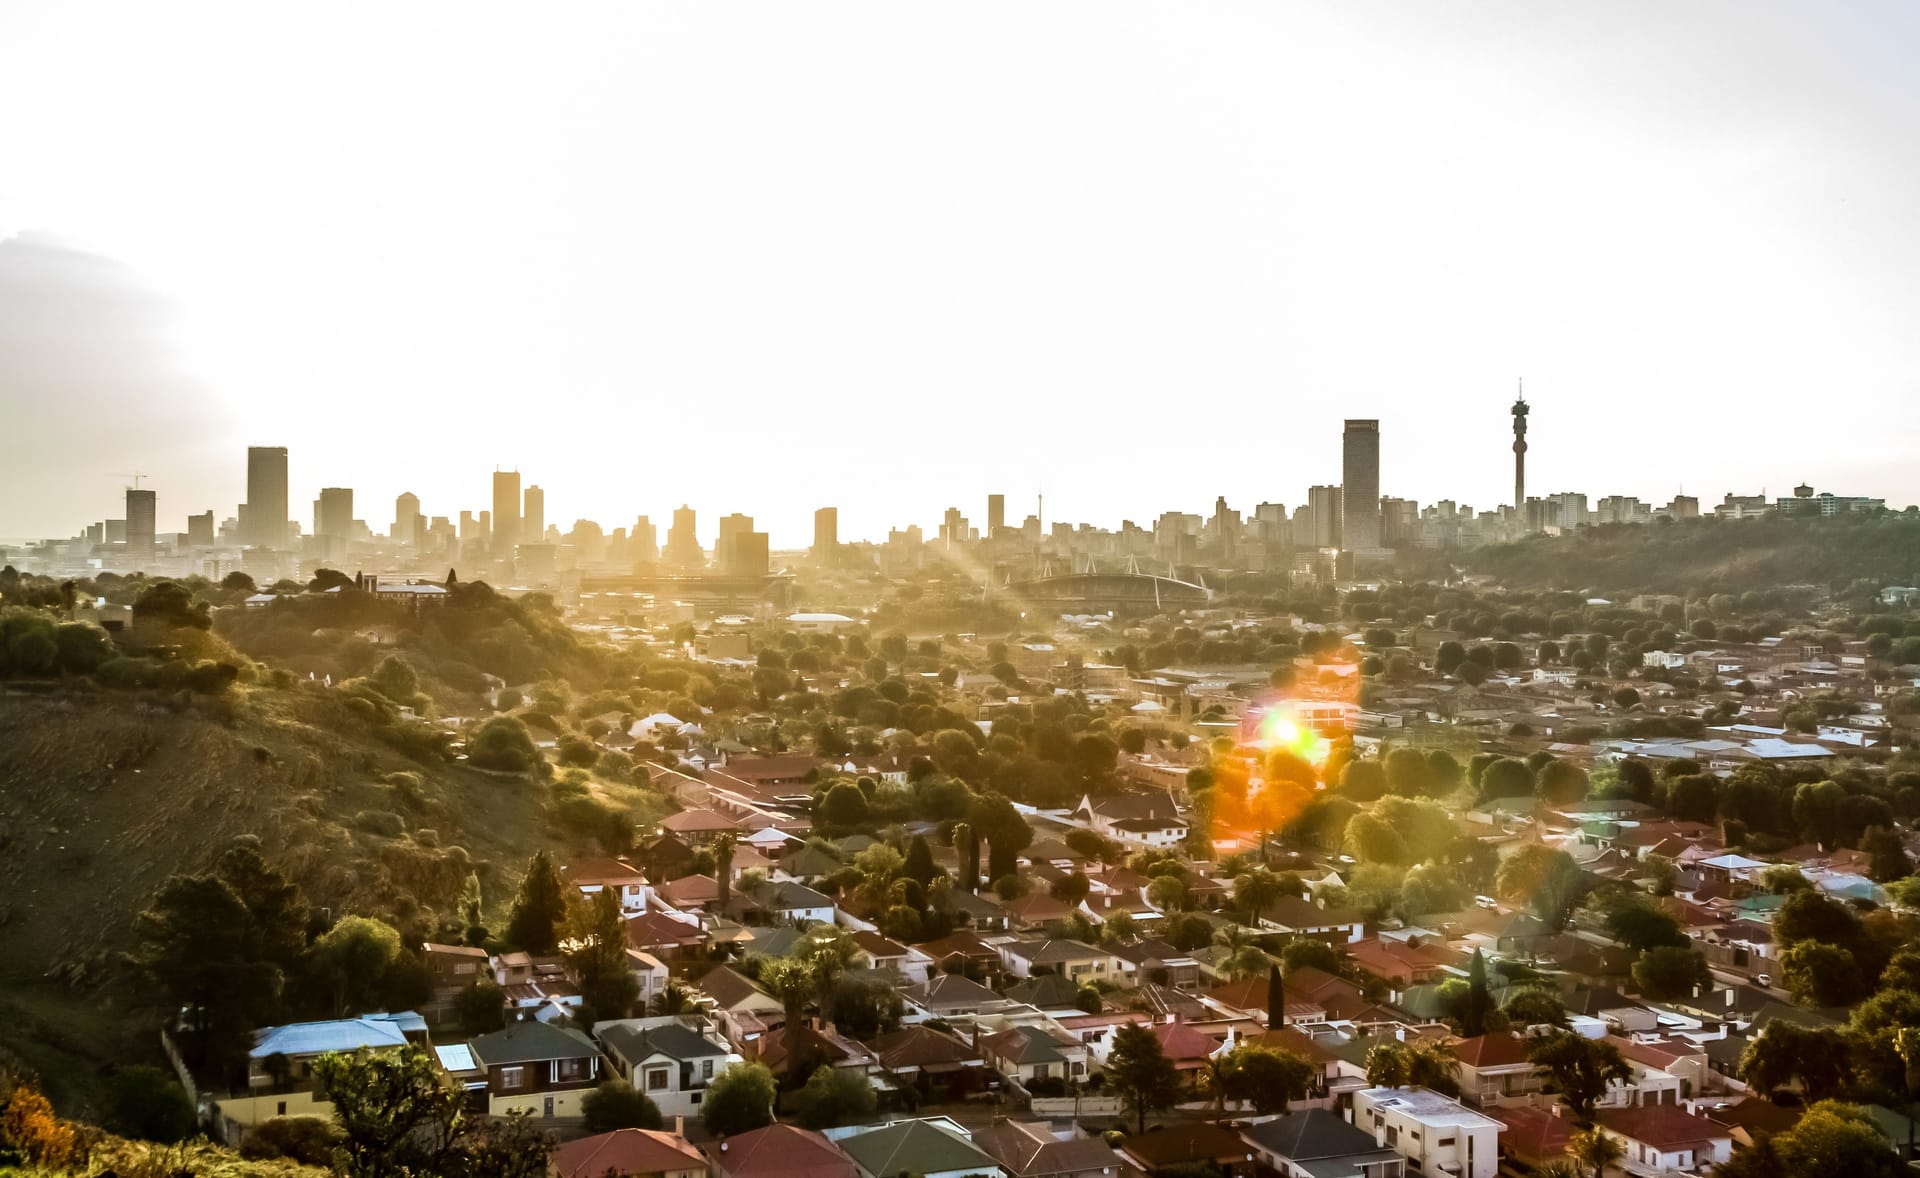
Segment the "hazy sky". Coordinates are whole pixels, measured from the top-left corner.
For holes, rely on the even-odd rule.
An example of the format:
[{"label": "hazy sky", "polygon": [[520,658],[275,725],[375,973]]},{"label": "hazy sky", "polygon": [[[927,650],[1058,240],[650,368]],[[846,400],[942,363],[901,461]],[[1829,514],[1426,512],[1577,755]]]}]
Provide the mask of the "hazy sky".
[{"label": "hazy sky", "polygon": [[546,488],[548,520],[623,523],[693,502],[710,545],[717,515],[744,510],[786,544],[806,543],[815,505],[840,505],[843,536],[871,536],[1004,491],[1016,516],[1044,490],[1048,517],[1100,522],[1304,497],[1308,484],[1337,481],[1342,417],[1382,418],[1384,493],[1493,506],[1511,487],[1507,409],[1521,374],[1534,405],[1529,489],[1711,498],[1810,480],[1827,490],[1920,500],[1920,4],[1714,3],[793,3],[562,5],[0,4],[0,239],[0,424],[0,536],[63,534],[119,511],[122,474],[145,471],[169,531],[191,510],[234,514],[248,443],[289,445],[296,516],[324,484],[356,487],[358,514],[383,531],[403,489],[435,515],[485,507],[496,464]]}]

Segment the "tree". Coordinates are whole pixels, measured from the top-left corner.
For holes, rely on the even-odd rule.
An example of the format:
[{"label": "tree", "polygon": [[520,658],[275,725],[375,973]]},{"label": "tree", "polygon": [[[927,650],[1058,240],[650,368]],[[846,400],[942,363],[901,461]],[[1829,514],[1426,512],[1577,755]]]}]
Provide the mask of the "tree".
[{"label": "tree", "polygon": [[1282,877],[1263,867],[1257,867],[1236,877],[1233,882],[1234,900],[1244,914],[1249,925],[1257,925],[1260,913],[1268,909],[1284,894],[1298,894],[1302,886],[1297,879]]},{"label": "tree", "polygon": [[1817,941],[1799,941],[1788,947],[1781,955],[1782,983],[1801,1004],[1819,1007],[1843,1006],[1858,1000],[1872,980],[1863,976],[1854,954],[1839,946]]},{"label": "tree", "polygon": [[336,1016],[346,1017],[385,1008],[392,977],[405,955],[398,932],[384,921],[352,915],[343,917],[314,943],[311,953],[313,974],[327,983]]},{"label": "tree", "polygon": [[1528,1054],[1530,1061],[1546,1069],[1548,1076],[1547,1090],[1558,1093],[1576,1120],[1583,1124],[1591,1123],[1593,1107],[1612,1081],[1626,1082],[1632,1076],[1617,1048],[1607,1041],[1589,1039],[1573,1031],[1555,1030],[1530,1041]]},{"label": "tree", "polygon": [[659,1109],[651,1099],[624,1081],[613,1079],[600,1084],[581,1099],[581,1109],[585,1130],[590,1134],[610,1132],[625,1128],[657,1130],[662,1127],[663,1119]]},{"label": "tree", "polygon": [[1589,783],[1586,771],[1574,763],[1556,759],[1544,767],[1537,776],[1536,789],[1541,799],[1550,805],[1565,805],[1582,800],[1587,796]]},{"label": "tree", "polygon": [[816,815],[823,824],[833,829],[850,830],[865,826],[870,822],[869,805],[865,795],[854,783],[842,781],[833,785],[822,795]]},{"label": "tree", "polygon": [[1485,799],[1528,796],[1534,793],[1535,784],[1533,771],[1523,761],[1513,758],[1499,758],[1486,767],[1480,779],[1480,796]]},{"label": "tree", "polygon": [[1474,1037],[1487,1033],[1489,1018],[1496,1009],[1488,987],[1487,967],[1484,955],[1477,947],[1471,959],[1466,993],[1457,1012],[1462,1036]]},{"label": "tree", "polygon": [[163,884],[150,905],[133,921],[136,946],[131,959],[174,1009],[184,1010],[192,1054],[198,1064],[216,1063],[225,1069],[245,1045],[250,1031],[275,1017],[282,981],[281,971],[260,955],[250,912],[231,886],[216,875],[173,876]]},{"label": "tree", "polygon": [[939,870],[933,860],[930,848],[924,836],[916,834],[909,845],[902,873],[905,877],[913,880],[923,889],[930,887]]},{"label": "tree", "polygon": [[1147,1027],[1137,1024],[1128,1024],[1116,1032],[1108,1061],[1106,1074],[1109,1086],[1136,1115],[1138,1132],[1144,1132],[1147,1113],[1171,1107],[1179,1097],[1180,1085],[1178,1074],[1156,1037]]},{"label": "tree", "polygon": [[1342,954],[1326,941],[1312,936],[1296,935],[1281,947],[1280,955],[1283,971],[1292,972],[1307,968],[1316,968],[1339,977],[1345,970]]},{"label": "tree", "polygon": [[1456,1096],[1459,1090],[1454,1070],[1454,1057],[1444,1044],[1429,1039],[1410,1042],[1390,1042],[1371,1048],[1364,1059],[1367,1081],[1371,1086],[1396,1088],[1411,1086],[1427,1087],[1448,1096]]},{"label": "tree", "polygon": [[1579,1130],[1570,1135],[1566,1148],[1567,1155],[1576,1162],[1589,1168],[1593,1178],[1606,1178],[1607,1170],[1625,1157],[1625,1147],[1618,1139],[1596,1128]]},{"label": "tree", "polygon": [[467,757],[470,763],[480,768],[504,772],[522,772],[532,769],[540,762],[541,756],[524,723],[515,716],[497,715],[482,722],[468,742]]},{"label": "tree", "polygon": [[1632,977],[1644,997],[1658,1001],[1686,997],[1711,984],[1712,978],[1706,960],[1700,952],[1690,947],[1668,945],[1645,950],[1632,966]]},{"label": "tree", "polygon": [[1564,926],[1583,886],[1583,873],[1575,860],[1566,852],[1538,844],[1527,844],[1511,854],[1500,864],[1495,877],[1496,894],[1509,902],[1530,904],[1539,918],[1556,932]]},{"label": "tree", "polygon": [[504,990],[490,978],[482,977],[456,995],[453,1006],[455,1018],[464,1033],[470,1037],[481,1035],[504,1027],[506,1000]]},{"label": "tree", "polygon": [[172,581],[162,580],[153,583],[142,590],[132,605],[132,616],[137,623],[151,623],[162,627],[210,630],[212,623],[210,607],[206,602],[196,601],[190,590]]},{"label": "tree", "polygon": [[1369,1050],[1364,1059],[1366,1081],[1370,1087],[1400,1088],[1407,1086],[1410,1078],[1410,1057],[1401,1043],[1378,1044]]},{"label": "tree", "polygon": [[1153,878],[1146,888],[1146,900],[1165,915],[1184,911],[1190,900],[1189,887],[1182,877],[1175,875],[1161,875]]},{"label": "tree", "polygon": [[[963,821],[955,824],[952,831],[952,844],[956,851],[959,863],[960,886],[971,893],[977,891],[980,878],[979,842],[971,825]],[[1069,832],[1069,839],[1074,832]]]},{"label": "tree", "polygon": [[1813,838],[1824,848],[1832,848],[1837,842],[1841,827],[1841,807],[1847,796],[1843,787],[1832,781],[1801,784],[1795,791],[1791,805],[1792,817],[1796,827]]},{"label": "tree", "polygon": [[1385,771],[1389,792],[1408,797],[1418,797],[1428,793],[1432,780],[1431,765],[1424,753],[1411,747],[1402,747],[1390,751],[1385,760]]},{"label": "tree", "polygon": [[509,943],[534,955],[552,954],[557,947],[560,933],[567,915],[566,890],[547,851],[541,849],[532,856],[511,909],[506,938]]},{"label": "tree", "polygon": [[776,1087],[773,1075],[763,1064],[748,1062],[733,1065],[717,1075],[708,1087],[702,1103],[702,1120],[708,1132],[720,1136],[732,1136],[766,1126],[772,1122]]},{"label": "tree", "polygon": [[526,1178],[545,1173],[550,1144],[543,1136],[525,1133],[524,1125],[506,1137],[497,1136],[470,1122],[464,1110],[465,1094],[442,1075],[427,1047],[413,1044],[393,1051],[361,1050],[323,1055],[312,1064],[316,1087],[333,1102],[335,1119],[345,1139],[338,1156],[340,1168],[349,1178],[403,1178],[424,1174],[456,1175],[490,1173]]},{"label": "tree", "polygon": [[1090,890],[1090,883],[1087,877],[1077,872],[1071,872],[1053,881],[1049,888],[1049,893],[1052,898],[1059,900],[1071,907],[1076,906],[1085,899]]},{"label": "tree", "polygon": [[1554,990],[1547,986],[1531,985],[1511,987],[1502,1009],[1511,1027],[1523,1031],[1530,1027],[1542,1025],[1566,1029],[1570,1024],[1570,1018],[1564,1004]]},{"label": "tree", "polygon": [[1252,1106],[1256,1114],[1263,1116],[1286,1112],[1290,1100],[1306,1098],[1316,1071],[1309,1061],[1293,1052],[1243,1044],[1226,1055],[1225,1092],[1231,1098]]},{"label": "tree", "polygon": [[1643,893],[1636,890],[1623,889],[1607,904],[1605,923],[1610,936],[1618,943],[1637,952],[1668,946],[1682,946],[1690,944],[1675,919],[1652,905]]},{"label": "tree", "polygon": [[1370,802],[1376,800],[1386,792],[1387,779],[1384,767],[1379,760],[1356,759],[1347,763],[1340,773],[1339,785],[1342,795],[1355,802]]},{"label": "tree", "polygon": [[1843,1028],[1807,1028],[1784,1019],[1775,1019],[1757,1036],[1749,1041],[1739,1061],[1739,1075],[1750,1086],[1762,1095],[1798,1082],[1810,1101],[1833,1097],[1844,1090],[1853,1067],[1853,1052]]},{"label": "tree", "polygon": [[1885,826],[1877,826],[1866,829],[1859,848],[1870,856],[1869,874],[1875,882],[1888,883],[1914,875],[1914,865],[1897,833]]},{"label": "tree", "polygon": [[577,980],[581,994],[580,1020],[587,1025],[628,1017],[641,992],[627,952],[626,926],[616,892],[607,886],[588,897],[576,891],[570,905],[565,954]]},{"label": "tree", "polygon": [[1729,1161],[1715,1168],[1716,1178],[1895,1178],[1907,1169],[1896,1148],[1862,1107],[1825,1100],[1813,1104],[1790,1130],[1758,1139],[1752,1146],[1736,1150]]},{"label": "tree", "polygon": [[877,1102],[873,1087],[867,1076],[857,1070],[821,1065],[812,1073],[807,1082],[793,1097],[794,1108],[801,1123],[809,1129],[824,1129],[843,1122],[860,1120],[874,1112]]},{"label": "tree", "polygon": [[800,958],[778,958],[767,962],[761,967],[760,982],[771,994],[783,1003],[787,1060],[787,1081],[790,1086],[798,1086],[804,1067],[802,1047],[806,1028],[803,1016],[806,1003],[815,993],[819,980],[812,963]]},{"label": "tree", "polygon": [[1270,967],[1268,982],[1267,997],[1268,1024],[1270,1028],[1279,1028],[1285,1026],[1285,997],[1282,965],[1276,964]]}]

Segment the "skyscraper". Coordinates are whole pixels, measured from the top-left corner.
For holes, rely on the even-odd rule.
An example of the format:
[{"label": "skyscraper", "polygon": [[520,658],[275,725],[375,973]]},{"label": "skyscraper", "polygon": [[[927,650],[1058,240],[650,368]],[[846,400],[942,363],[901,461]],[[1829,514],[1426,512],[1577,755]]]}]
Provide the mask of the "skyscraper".
[{"label": "skyscraper", "polygon": [[1379,421],[1371,419],[1347,419],[1343,438],[1343,480],[1341,492],[1341,547],[1348,551],[1376,549],[1381,546],[1379,490]]},{"label": "skyscraper", "polygon": [[663,562],[679,569],[698,569],[705,565],[705,555],[698,541],[696,527],[696,513],[691,507],[684,505],[674,511]]},{"label": "skyscraper", "polygon": [[630,560],[637,566],[650,566],[656,564],[659,558],[656,527],[651,522],[649,517],[643,515],[638,517],[629,535],[628,546]]},{"label": "skyscraper", "polygon": [[213,510],[188,517],[188,546],[196,548],[212,547],[215,542],[215,523]]},{"label": "skyscraper", "polygon": [[811,555],[816,562],[830,562],[834,560],[838,551],[837,528],[837,507],[823,507],[816,510],[814,520],[814,537]]},{"label": "skyscraper", "polygon": [[1005,507],[1003,494],[989,494],[987,501],[987,528],[986,537],[990,539],[996,536],[1005,525]]},{"label": "skyscraper", "polygon": [[496,555],[510,556],[513,546],[520,540],[521,480],[518,471],[507,472],[496,470],[493,475],[493,487],[491,521],[492,544]]},{"label": "skyscraper", "polygon": [[129,555],[150,556],[154,553],[156,530],[156,491],[133,488],[128,488],[125,493],[126,511],[126,549]]},{"label": "skyscraper", "polygon": [[342,547],[353,533],[353,490],[349,488],[330,487],[322,489],[315,510],[315,533],[330,540],[338,540]]},{"label": "skyscraper", "polygon": [[1307,509],[1308,513],[1306,536],[1295,541],[1309,547],[1322,548],[1338,547],[1341,543],[1340,524],[1340,488],[1332,485],[1317,485],[1309,488]]},{"label": "skyscraper", "polygon": [[521,526],[521,540],[525,543],[543,543],[545,538],[544,491],[537,485],[530,485],[524,490]]},{"label": "skyscraper", "polygon": [[420,502],[418,497],[409,492],[400,494],[396,499],[394,523],[390,538],[394,543],[404,545],[419,545],[424,543],[424,520],[420,511]]},{"label": "skyscraper", "polygon": [[287,542],[289,516],[288,467],[288,450],[284,447],[248,447],[247,499],[244,516],[246,526],[241,542],[255,547],[284,548]]}]

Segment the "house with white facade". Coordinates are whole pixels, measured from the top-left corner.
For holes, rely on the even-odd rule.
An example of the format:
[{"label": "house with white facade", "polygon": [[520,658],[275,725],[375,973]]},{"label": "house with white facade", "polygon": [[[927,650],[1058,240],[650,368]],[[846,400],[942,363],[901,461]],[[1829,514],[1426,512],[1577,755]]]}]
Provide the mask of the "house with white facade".
[{"label": "house with white facade", "polygon": [[1366,1088],[1353,1093],[1353,1124],[1362,1130],[1373,1134],[1377,1143],[1402,1155],[1422,1174],[1446,1172],[1464,1178],[1494,1178],[1499,1168],[1498,1136],[1504,1126],[1498,1121],[1428,1088],[1409,1087],[1401,1088]]}]

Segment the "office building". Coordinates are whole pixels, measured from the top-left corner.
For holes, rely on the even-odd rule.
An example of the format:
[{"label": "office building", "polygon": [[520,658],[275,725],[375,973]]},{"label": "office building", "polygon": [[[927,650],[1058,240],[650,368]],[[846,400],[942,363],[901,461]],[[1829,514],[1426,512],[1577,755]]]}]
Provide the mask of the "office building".
[{"label": "office building", "polygon": [[215,529],[214,514],[212,509],[197,515],[190,515],[187,520],[188,525],[187,540],[188,546],[194,548],[212,547],[215,543]]},{"label": "office building", "polygon": [[824,507],[816,510],[814,517],[814,537],[811,555],[816,562],[830,563],[835,560],[838,550],[837,525],[837,507]]},{"label": "office building", "polygon": [[288,450],[284,447],[248,447],[247,501],[243,506],[242,542],[252,546],[267,548],[284,548],[288,538],[289,509]]},{"label": "office building", "polygon": [[129,555],[150,556],[154,553],[156,533],[156,493],[152,490],[129,488],[125,491],[126,513],[126,548]]},{"label": "office building", "polygon": [[663,562],[676,569],[689,570],[702,568],[705,564],[705,554],[697,538],[696,525],[696,513],[691,507],[684,505],[674,511]]},{"label": "office building", "polygon": [[1373,419],[1347,419],[1344,430],[1340,522],[1340,547],[1350,552],[1381,548],[1381,533],[1379,479],[1379,422]]},{"label": "office building", "polygon": [[514,545],[520,541],[521,479],[517,471],[496,471],[493,475],[491,525],[491,542],[497,556],[510,556]]},{"label": "office building", "polygon": [[658,563],[659,557],[656,528],[647,516],[641,515],[636,521],[628,536],[627,546],[629,559],[635,566],[650,566]]},{"label": "office building", "polygon": [[322,488],[319,499],[314,504],[315,534],[330,540],[337,539],[343,545],[353,534],[353,490],[349,488]]},{"label": "office building", "polygon": [[1340,518],[1341,488],[1333,485],[1321,485],[1309,487],[1305,527],[1301,528],[1296,515],[1296,533],[1294,539],[1296,547],[1319,548],[1332,548],[1341,546]]},{"label": "office building", "polygon": [[999,535],[1005,525],[1005,506],[1003,494],[989,494],[987,501],[987,538],[991,539]]},{"label": "office building", "polygon": [[397,496],[395,506],[395,519],[390,538],[394,543],[408,546],[419,545],[424,542],[424,519],[420,511],[420,502],[417,496],[409,492]]},{"label": "office building", "polygon": [[545,538],[544,490],[537,485],[530,485],[524,490],[522,516],[520,523],[521,543],[543,543]]}]

